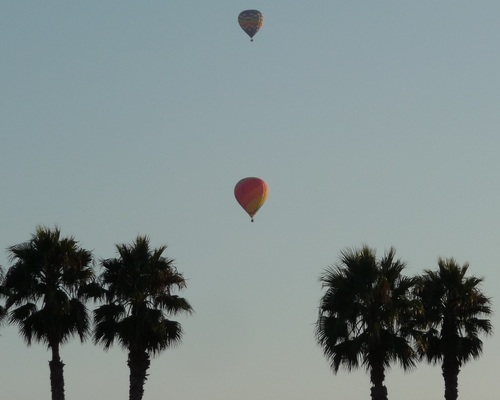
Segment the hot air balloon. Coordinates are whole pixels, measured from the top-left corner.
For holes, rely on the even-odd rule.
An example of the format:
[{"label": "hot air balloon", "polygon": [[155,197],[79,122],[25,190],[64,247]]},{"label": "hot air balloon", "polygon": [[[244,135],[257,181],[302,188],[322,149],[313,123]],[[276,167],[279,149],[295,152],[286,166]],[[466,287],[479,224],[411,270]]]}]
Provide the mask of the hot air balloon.
[{"label": "hot air balloon", "polygon": [[238,17],[238,22],[240,26],[250,37],[253,42],[253,37],[259,30],[263,24],[263,16],[260,11],[256,10],[245,10],[240,13]]},{"label": "hot air balloon", "polygon": [[252,223],[254,220],[254,216],[264,203],[268,196],[268,186],[262,179],[254,177],[248,177],[240,180],[236,185],[234,189],[234,194],[236,199],[243,209],[248,213],[251,218]]}]

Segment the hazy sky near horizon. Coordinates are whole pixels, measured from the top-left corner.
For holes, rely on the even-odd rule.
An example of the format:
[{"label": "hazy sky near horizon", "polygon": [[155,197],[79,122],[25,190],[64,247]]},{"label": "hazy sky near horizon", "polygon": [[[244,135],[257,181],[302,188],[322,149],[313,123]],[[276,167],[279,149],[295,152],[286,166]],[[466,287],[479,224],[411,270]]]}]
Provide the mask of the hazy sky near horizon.
[{"label": "hazy sky near horizon", "polygon": [[[115,257],[115,243],[131,243],[138,234],[150,235],[152,245],[168,244],[167,252],[189,283],[183,294],[196,310],[192,317],[179,317],[185,332],[182,346],[164,352],[152,362],[143,400],[166,398],[173,400],[335,399],[356,400],[369,398],[369,376],[363,371],[332,373],[313,337],[321,288],[318,279],[323,270],[337,261],[340,250],[366,243],[380,254],[393,245],[407,266],[409,276],[436,267],[439,256],[470,263],[470,274],[485,277],[483,291],[493,299],[493,327],[499,327],[500,267],[497,255],[500,236],[500,133],[500,1],[295,1],[76,1],[2,1],[0,5],[0,248],[0,265],[8,269],[7,247],[28,240],[37,225],[60,226],[63,235],[72,235],[98,259]],[[107,352],[89,342],[81,344],[75,339],[63,347],[67,400],[125,399],[129,390],[125,352],[116,346]],[[3,399],[17,400],[50,398],[48,351],[39,343],[27,348],[13,326],[0,326],[0,378]],[[459,399],[493,399],[499,391],[500,341],[497,333],[484,339],[484,356],[464,367],[459,377]],[[395,366],[386,374],[390,399],[443,399],[441,367],[421,364],[410,374]],[[253,224],[233,198],[234,183],[245,176],[259,176],[269,184],[269,197]],[[240,10],[258,8],[264,15],[264,25],[252,44],[236,22]]]}]

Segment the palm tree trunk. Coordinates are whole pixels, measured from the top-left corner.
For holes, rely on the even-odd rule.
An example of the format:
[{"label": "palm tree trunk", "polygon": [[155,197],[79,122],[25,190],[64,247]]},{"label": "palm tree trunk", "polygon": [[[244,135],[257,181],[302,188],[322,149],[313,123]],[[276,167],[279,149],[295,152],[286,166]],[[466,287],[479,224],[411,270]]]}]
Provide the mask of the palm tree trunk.
[{"label": "palm tree trunk", "polygon": [[383,384],[385,379],[385,373],[384,368],[382,364],[376,365],[371,367],[370,374],[370,380],[372,384],[371,391],[371,400],[388,400],[388,392],[386,386]]},{"label": "palm tree trunk", "polygon": [[460,369],[460,365],[456,357],[450,357],[445,356],[443,359],[442,370],[442,374],[444,379],[445,387],[445,400],[458,400],[458,376]]},{"label": "palm tree trunk", "polygon": [[133,350],[129,352],[127,364],[128,364],[130,372],[129,383],[129,400],[142,400],[144,392],[144,385],[147,378],[147,370],[149,369],[150,363],[149,355],[144,351],[133,351]]},{"label": "palm tree trunk", "polygon": [[65,400],[64,383],[64,377],[63,373],[64,363],[61,361],[59,353],[59,344],[55,344],[50,346],[52,350],[52,359],[53,360],[49,361],[50,375],[51,390],[52,400]]}]

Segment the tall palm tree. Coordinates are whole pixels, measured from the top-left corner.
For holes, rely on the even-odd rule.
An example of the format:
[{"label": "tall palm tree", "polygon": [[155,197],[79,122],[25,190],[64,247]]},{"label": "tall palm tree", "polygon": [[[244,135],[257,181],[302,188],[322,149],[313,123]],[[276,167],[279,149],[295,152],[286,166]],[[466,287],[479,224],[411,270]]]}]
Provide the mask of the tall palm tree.
[{"label": "tall palm tree", "polygon": [[318,344],[321,346],[335,374],[344,366],[348,371],[363,366],[370,374],[372,400],[387,400],[387,389],[384,383],[386,371],[394,361],[398,361],[405,370],[415,366],[416,355],[412,347],[411,336],[411,317],[414,304],[409,295],[414,280],[401,275],[406,263],[395,258],[395,251],[392,247],[379,261],[374,250],[365,245],[359,249],[348,249],[341,252],[339,263],[327,269],[320,278],[323,288],[327,289],[320,302],[318,319],[315,333]]},{"label": "tall palm tree", "polygon": [[186,282],[182,274],[175,268],[173,260],[162,256],[167,246],[162,246],[154,249],[150,248],[149,237],[138,236],[132,245],[121,244],[116,246],[118,253],[118,258],[103,260],[101,264],[104,269],[101,275],[101,283],[105,292],[106,302],[94,311],[95,328],[94,337],[95,343],[101,343],[108,350],[116,338],[123,348],[128,351],[129,383],[129,400],[141,400],[144,392],[144,386],[150,364],[150,357],[173,345],[180,343],[182,335],[181,324],[166,317],[183,313],[192,313],[192,309],[187,300],[174,294],[174,290],[180,290],[186,288]]},{"label": "tall palm tree", "polygon": [[93,280],[92,257],[90,252],[81,248],[73,237],[62,238],[59,227],[52,229],[38,226],[29,241],[7,248],[13,265],[7,271],[3,284],[5,290],[6,300],[5,306],[9,311],[8,318],[10,323],[17,324],[21,335],[30,346],[32,341],[45,343],[52,353],[52,358],[49,363],[52,400],[65,400],[64,386],[63,363],[60,356],[60,346],[76,334],[83,342],[89,329],[89,317],[82,288]]},{"label": "tall palm tree", "polygon": [[426,329],[417,342],[418,350],[421,357],[425,357],[431,363],[441,362],[442,373],[445,385],[445,400],[454,400],[458,399],[458,376],[462,365],[472,359],[476,359],[481,355],[483,344],[478,335],[481,333],[488,334],[492,333],[492,325],[488,317],[492,312],[490,299],[481,292],[480,287],[483,279],[472,276],[466,277],[466,273],[469,267],[468,262],[461,266],[452,258],[439,258],[437,271],[425,270],[423,275],[419,277],[415,292],[421,302],[423,323]]}]

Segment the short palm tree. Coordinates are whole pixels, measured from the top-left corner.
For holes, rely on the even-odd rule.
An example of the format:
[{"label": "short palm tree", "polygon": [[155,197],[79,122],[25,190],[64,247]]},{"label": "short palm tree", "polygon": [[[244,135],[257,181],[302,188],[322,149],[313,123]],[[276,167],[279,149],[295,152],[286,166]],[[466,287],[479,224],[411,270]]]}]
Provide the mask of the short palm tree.
[{"label": "short palm tree", "polygon": [[[3,284],[4,275],[2,266],[0,266],[0,298],[5,296],[6,294]],[[6,313],[5,307],[2,305],[0,305],[0,326],[3,321],[5,317]]]},{"label": "short palm tree", "polygon": [[182,274],[177,271],[172,260],[163,256],[166,246],[152,249],[146,236],[138,236],[132,245],[121,244],[116,246],[118,253],[118,258],[102,260],[101,284],[105,292],[106,302],[94,311],[95,328],[94,337],[95,343],[102,343],[107,350],[116,339],[123,348],[128,351],[128,366],[130,371],[129,392],[129,400],[141,400],[144,392],[144,386],[150,364],[150,357],[173,345],[180,343],[182,335],[181,324],[166,317],[183,313],[191,313],[192,309],[187,300],[174,294],[174,290],[181,290],[187,286]]},{"label": "short palm tree", "polygon": [[63,363],[60,356],[60,346],[76,334],[83,342],[89,329],[89,317],[82,288],[93,280],[92,257],[90,252],[81,248],[73,237],[62,238],[58,227],[53,229],[38,227],[29,241],[7,248],[13,265],[8,269],[3,282],[3,286],[9,323],[18,324],[21,335],[30,346],[33,341],[45,343],[52,353],[52,358],[49,363],[52,400],[65,400],[64,387]]},{"label": "short palm tree", "polygon": [[425,270],[423,275],[419,277],[415,292],[422,305],[422,321],[426,329],[417,342],[420,356],[425,358],[432,363],[440,362],[445,385],[445,400],[454,400],[458,399],[458,377],[461,366],[472,359],[476,359],[481,355],[483,344],[478,335],[481,333],[488,334],[492,333],[492,325],[488,317],[492,312],[490,299],[481,292],[480,287],[483,279],[472,276],[465,276],[469,267],[468,262],[461,266],[452,258],[445,259],[439,258],[437,271]]},{"label": "short palm tree", "polygon": [[341,251],[340,262],[336,266],[328,268],[321,277],[322,286],[327,289],[320,302],[318,319],[315,332],[317,341],[322,348],[335,374],[343,366],[349,371],[362,365],[370,374],[372,400],[387,400],[387,389],[384,383],[386,370],[392,362],[397,361],[407,370],[415,365],[416,355],[412,347],[411,336],[411,317],[414,305],[409,295],[414,280],[401,275],[406,263],[395,258],[395,251],[392,247],[379,261],[374,250],[365,245],[359,249]]}]

